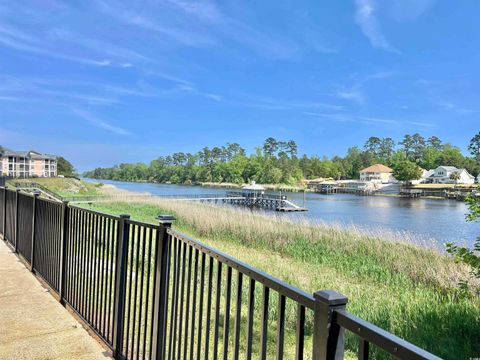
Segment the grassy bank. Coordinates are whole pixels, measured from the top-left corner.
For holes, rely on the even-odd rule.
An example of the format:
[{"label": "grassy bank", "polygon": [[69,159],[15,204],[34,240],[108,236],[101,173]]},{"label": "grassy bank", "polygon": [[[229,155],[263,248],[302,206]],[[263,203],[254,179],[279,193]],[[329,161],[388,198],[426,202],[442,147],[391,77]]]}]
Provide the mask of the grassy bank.
[{"label": "grassy bank", "polygon": [[473,357],[480,352],[480,300],[458,291],[457,284],[459,280],[467,277],[468,270],[437,251],[422,248],[409,244],[385,240],[355,229],[344,230],[340,228],[305,223],[301,224],[239,210],[192,203],[159,200],[154,198],[136,202],[96,203],[88,207],[114,214],[128,213],[135,219],[152,222],[159,213],[170,213],[177,216],[176,228],[216,248],[309,292],[321,289],[334,289],[350,297],[348,309],[353,313],[444,358],[456,359]]},{"label": "grassy bank", "polygon": [[101,184],[94,184],[90,183],[74,178],[33,178],[31,179],[15,179],[14,183],[15,182],[33,182],[37,183],[46,187],[53,192],[59,195],[64,196],[92,196],[101,195],[102,193],[100,190]]}]

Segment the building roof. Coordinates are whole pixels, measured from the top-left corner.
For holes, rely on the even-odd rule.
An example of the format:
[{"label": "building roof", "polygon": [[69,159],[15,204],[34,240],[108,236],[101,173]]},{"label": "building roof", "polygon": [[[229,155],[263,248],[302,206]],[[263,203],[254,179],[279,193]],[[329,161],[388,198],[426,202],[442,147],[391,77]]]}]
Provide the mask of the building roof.
[{"label": "building roof", "polygon": [[448,171],[460,171],[463,169],[459,169],[454,166],[440,166],[437,168],[442,168]]},{"label": "building roof", "polygon": [[0,154],[4,156],[15,156],[28,158],[39,159],[50,159],[54,160],[57,158],[55,155],[47,154],[43,154],[37,151],[32,150],[26,151],[15,151],[4,147],[0,145]]},{"label": "building roof", "polygon": [[360,171],[361,173],[366,172],[385,173],[393,173],[393,169],[390,168],[382,164],[377,164],[370,166]]},{"label": "building roof", "polygon": [[435,174],[435,170],[431,169],[433,170],[424,170],[423,169],[422,178],[426,178],[431,177]]}]

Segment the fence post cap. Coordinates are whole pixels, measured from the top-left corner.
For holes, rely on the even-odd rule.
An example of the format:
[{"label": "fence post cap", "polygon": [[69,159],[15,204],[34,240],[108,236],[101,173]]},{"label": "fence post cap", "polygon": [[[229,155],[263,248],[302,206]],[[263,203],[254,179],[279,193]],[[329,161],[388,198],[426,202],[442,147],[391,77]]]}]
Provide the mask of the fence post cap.
[{"label": "fence post cap", "polygon": [[125,219],[130,219],[130,215],[126,214],[122,214],[118,216],[120,216],[120,218]]},{"label": "fence post cap", "polygon": [[157,218],[161,224],[167,224],[171,223],[177,219],[172,215],[158,215]]},{"label": "fence post cap", "polygon": [[314,297],[316,301],[319,301],[327,305],[331,306],[346,305],[348,301],[348,298],[342,294],[337,292],[333,290],[323,290],[314,293]]}]

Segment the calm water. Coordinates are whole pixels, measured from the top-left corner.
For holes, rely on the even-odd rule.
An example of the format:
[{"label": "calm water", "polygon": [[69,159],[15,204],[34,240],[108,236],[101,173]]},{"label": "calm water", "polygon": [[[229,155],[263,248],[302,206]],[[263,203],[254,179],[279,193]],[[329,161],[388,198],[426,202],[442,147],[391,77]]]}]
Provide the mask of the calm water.
[{"label": "calm water", "polygon": [[[351,225],[365,229],[375,231],[382,230],[423,243],[433,240],[441,244],[445,242],[459,242],[471,245],[476,237],[480,235],[480,223],[468,223],[464,220],[467,208],[464,203],[452,200],[412,199],[393,197],[367,196],[358,196],[345,194],[333,195],[323,195],[311,193],[307,193],[305,197],[305,206],[310,210],[305,213],[274,213],[280,216],[299,218],[307,218],[311,220],[344,225]],[[99,181],[86,179],[92,182],[100,182],[114,185],[122,189],[139,192],[147,192],[157,195],[216,194],[225,194],[225,189],[191,186],[171,185],[147,183],[133,183],[105,180]],[[287,193],[288,198],[302,207],[304,200],[304,193]]]}]

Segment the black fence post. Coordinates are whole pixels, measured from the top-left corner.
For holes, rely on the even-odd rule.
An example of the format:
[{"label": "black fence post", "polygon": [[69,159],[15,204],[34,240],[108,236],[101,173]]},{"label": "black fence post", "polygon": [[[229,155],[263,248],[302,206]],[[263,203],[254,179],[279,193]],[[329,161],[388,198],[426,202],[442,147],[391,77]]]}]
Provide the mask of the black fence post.
[{"label": "black fence post", "polygon": [[31,248],[31,252],[30,271],[33,272],[34,270],[35,248],[35,237],[36,217],[36,209],[37,205],[38,193],[34,193],[33,199],[32,210],[32,229]]},{"label": "black fence post", "polygon": [[345,330],[337,324],[334,310],[345,310],[348,300],[345,296],[332,290],[326,290],[324,291],[319,291],[314,294],[315,301],[314,312],[313,351],[312,360],[339,360],[344,358],[344,336]]},{"label": "black fence post", "polygon": [[120,215],[120,218],[118,222],[116,246],[115,284],[114,315],[113,338],[113,357],[116,359],[120,358],[123,341],[123,335],[125,311],[125,300],[127,271],[127,258],[129,235],[129,225],[127,221],[130,217],[129,215]]},{"label": "black fence post", "polygon": [[69,224],[69,209],[68,202],[63,202],[62,207],[61,237],[60,252],[60,270],[59,293],[59,299],[62,304],[64,304],[65,287],[67,274],[66,273],[66,267],[67,259],[66,261],[67,250],[67,246],[69,230],[68,226]]},{"label": "black fence post", "polygon": [[18,230],[19,208],[18,204],[19,192],[21,190],[17,189],[16,188],[15,195],[15,211],[14,226],[15,224],[14,231],[14,240],[15,244],[14,245],[15,253],[19,252],[18,251]]},{"label": "black fence post", "polygon": [[175,219],[172,215],[161,215],[158,217],[160,225],[158,229],[156,240],[156,249],[155,270],[156,281],[154,291],[154,295],[155,301],[154,305],[152,349],[152,359],[157,360],[164,360],[165,356],[165,350],[167,315],[167,290],[169,278],[168,269],[168,265],[170,258],[170,254],[171,244],[167,230]]}]

